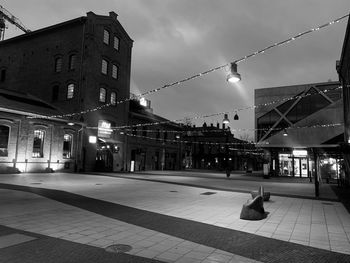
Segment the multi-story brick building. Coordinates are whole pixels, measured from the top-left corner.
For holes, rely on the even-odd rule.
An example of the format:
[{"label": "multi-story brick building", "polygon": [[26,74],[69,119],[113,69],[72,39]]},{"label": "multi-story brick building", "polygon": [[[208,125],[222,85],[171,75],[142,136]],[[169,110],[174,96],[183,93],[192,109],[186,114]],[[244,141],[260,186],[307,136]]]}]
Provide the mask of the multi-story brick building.
[{"label": "multi-story brick building", "polygon": [[[118,20],[115,12],[110,12],[108,16],[102,16],[89,12],[85,16],[37,30],[0,42],[0,89],[27,92],[59,108],[72,122],[77,121],[85,124],[83,132],[81,154],[76,156],[79,170],[92,170],[96,168],[96,160],[98,160],[98,167],[104,170],[115,171],[120,170],[123,166],[125,142],[124,137],[112,131],[109,127],[127,124],[128,120],[128,103],[116,103],[129,98],[130,84],[131,53],[133,42]],[[113,151],[105,152],[101,147],[107,142]]]}]

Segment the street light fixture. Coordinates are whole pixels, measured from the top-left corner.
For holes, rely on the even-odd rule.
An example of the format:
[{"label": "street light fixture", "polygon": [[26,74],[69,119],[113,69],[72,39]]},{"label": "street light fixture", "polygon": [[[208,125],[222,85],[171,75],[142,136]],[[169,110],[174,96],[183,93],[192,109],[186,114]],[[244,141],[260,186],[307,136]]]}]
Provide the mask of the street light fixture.
[{"label": "street light fixture", "polygon": [[240,81],[241,80],[241,76],[237,71],[237,64],[235,63],[231,63],[230,70],[231,71],[227,76],[227,81],[231,83],[235,83]]},{"label": "street light fixture", "polygon": [[230,122],[230,120],[228,118],[228,114],[224,114],[224,118],[222,122],[224,123],[222,124],[229,124]]}]

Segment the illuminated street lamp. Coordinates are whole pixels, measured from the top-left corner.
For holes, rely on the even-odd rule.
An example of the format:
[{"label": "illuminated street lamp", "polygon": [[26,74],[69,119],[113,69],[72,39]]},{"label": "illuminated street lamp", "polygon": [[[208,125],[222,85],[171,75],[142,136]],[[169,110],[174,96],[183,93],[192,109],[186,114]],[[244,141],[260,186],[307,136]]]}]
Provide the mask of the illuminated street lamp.
[{"label": "illuminated street lamp", "polygon": [[227,76],[227,81],[231,83],[235,83],[240,81],[241,80],[241,76],[237,71],[237,64],[235,63],[231,63],[230,70],[231,71]]},{"label": "illuminated street lamp", "polygon": [[228,118],[228,114],[224,114],[224,118],[222,122],[224,123],[222,124],[229,124],[230,122],[230,120]]}]

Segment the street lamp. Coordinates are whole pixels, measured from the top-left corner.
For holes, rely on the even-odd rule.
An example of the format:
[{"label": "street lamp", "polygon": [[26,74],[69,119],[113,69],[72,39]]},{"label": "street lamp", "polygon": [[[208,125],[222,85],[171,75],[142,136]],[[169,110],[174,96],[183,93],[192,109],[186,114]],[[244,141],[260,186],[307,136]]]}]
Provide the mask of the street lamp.
[{"label": "street lamp", "polygon": [[222,124],[226,124],[225,125],[230,123],[230,120],[228,118],[228,114],[224,114],[224,118],[222,122],[224,123]]},{"label": "street lamp", "polygon": [[235,83],[240,81],[241,80],[241,76],[237,71],[237,64],[235,63],[231,63],[230,67],[230,71],[231,71],[227,76],[227,81],[231,83]]}]

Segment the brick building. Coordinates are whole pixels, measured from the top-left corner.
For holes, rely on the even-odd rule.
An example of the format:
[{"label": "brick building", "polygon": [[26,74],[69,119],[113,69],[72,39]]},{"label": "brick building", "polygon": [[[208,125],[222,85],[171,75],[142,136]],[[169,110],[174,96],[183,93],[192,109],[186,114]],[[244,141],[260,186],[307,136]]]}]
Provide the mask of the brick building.
[{"label": "brick building", "polygon": [[[117,19],[117,15],[113,11],[107,16],[97,15],[89,11],[86,16],[78,18],[34,31],[0,42],[0,89],[25,92],[29,93],[59,108],[71,121],[84,123],[81,153],[78,160],[78,170],[84,170],[89,171],[97,168],[110,171],[119,171],[124,165],[125,142],[124,137],[112,131],[109,127],[123,125],[128,122],[128,103],[117,104],[117,102],[129,98],[130,84],[131,53],[133,42]],[[102,149],[103,144],[108,143],[110,148],[115,150],[107,152]],[[88,111],[91,109],[99,109],[95,111]],[[109,107],[103,107],[106,103]]]}]

